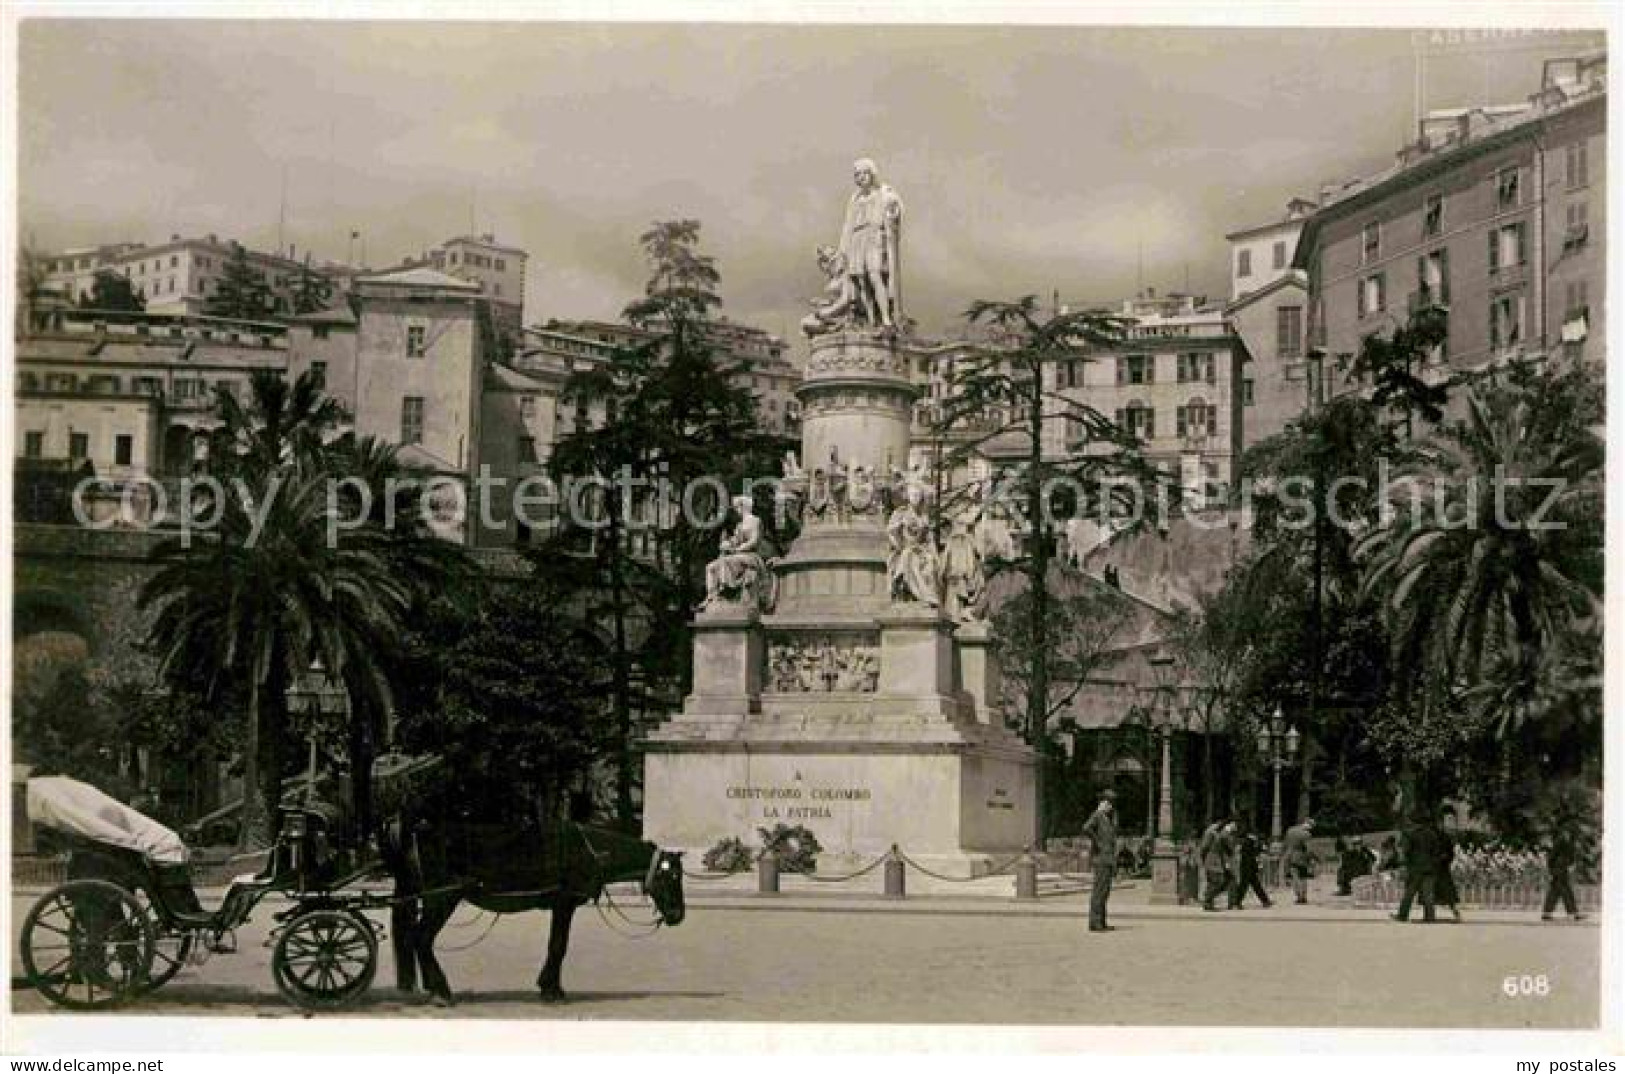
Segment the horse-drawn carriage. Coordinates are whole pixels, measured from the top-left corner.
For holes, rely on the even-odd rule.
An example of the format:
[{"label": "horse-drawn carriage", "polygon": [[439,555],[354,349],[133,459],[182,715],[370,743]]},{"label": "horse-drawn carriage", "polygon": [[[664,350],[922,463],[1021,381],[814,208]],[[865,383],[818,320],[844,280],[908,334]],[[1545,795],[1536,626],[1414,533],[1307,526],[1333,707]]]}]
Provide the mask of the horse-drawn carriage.
[{"label": "horse-drawn carriage", "polygon": [[291,904],[277,913],[272,972],[281,994],[302,1008],[329,1009],[345,1005],[365,991],[376,973],[379,930],[362,911],[391,904],[391,896],[359,887],[362,881],[383,871],[375,860],[351,868],[334,867],[344,859],[328,849],[330,814],[322,804],[282,807],[276,843],[263,872],[234,878],[217,909],[204,910],[191,883],[188,849],[175,832],[88,785],[61,776],[30,779],[27,791],[29,817],[42,828],[42,841],[68,852],[67,881],[42,896],[24,918],[19,949],[31,984],[51,1002],[78,1010],[112,1007],[168,983],[188,962],[235,950],[233,935],[266,896],[280,895]]},{"label": "horse-drawn carriage", "polygon": [[[340,840],[333,808],[309,797],[282,802],[269,859],[261,872],[234,878],[216,909],[204,910],[191,881],[188,849],[175,832],[88,785],[63,777],[43,777],[28,781],[28,812],[46,842],[68,852],[68,880],[39,898],[21,925],[20,951],[29,981],[48,1001],[85,1011],[112,1007],[160,988],[191,962],[235,950],[234,933],[269,895],[289,903],[274,915],[272,974],[281,995],[304,1009],[339,1009],[359,998],[374,980],[383,930],[364,911],[390,909],[398,973],[402,986],[415,989],[419,965],[435,997],[450,1002],[450,989],[433,956],[434,935],[461,899],[499,913],[541,908],[553,911],[553,928],[542,983],[545,996],[561,996],[558,981],[573,910],[616,881],[638,880],[655,905],[657,922],[675,924],[683,918],[680,857],[626,836],[590,835],[580,824],[560,830],[547,854],[532,840],[534,860],[571,861],[563,849],[572,839],[588,848],[587,865],[534,871],[531,879],[512,882],[512,851],[505,874],[493,874],[479,848],[447,835],[450,825],[419,818],[409,823],[409,846],[397,841],[388,861],[354,850],[371,845],[363,839]],[[420,839],[433,848],[427,869],[417,849]],[[389,890],[364,882],[385,877],[394,880]]]}]

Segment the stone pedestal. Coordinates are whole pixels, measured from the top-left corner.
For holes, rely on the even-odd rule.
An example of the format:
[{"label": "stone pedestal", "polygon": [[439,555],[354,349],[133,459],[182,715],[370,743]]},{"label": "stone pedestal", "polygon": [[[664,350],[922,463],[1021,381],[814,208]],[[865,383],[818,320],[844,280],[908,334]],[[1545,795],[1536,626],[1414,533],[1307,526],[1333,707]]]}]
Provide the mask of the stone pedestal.
[{"label": "stone pedestal", "polygon": [[1179,898],[1179,856],[1177,851],[1159,846],[1154,852],[1152,860],[1152,886],[1150,900],[1152,904],[1172,904],[1184,901]]},{"label": "stone pedestal", "polygon": [[999,669],[992,650],[988,624],[982,621],[960,624],[954,635],[959,681],[964,702],[969,706],[971,714],[979,724],[992,725],[1000,719],[998,706],[1001,683]]},{"label": "stone pedestal", "polygon": [[762,639],[755,612],[747,608],[726,607],[699,615],[692,626],[694,637],[692,693],[685,703],[685,710],[707,715],[743,715],[752,711],[761,692],[762,658]]},{"label": "stone pedestal", "polygon": [[895,845],[923,866],[952,876],[976,876],[1029,843],[1036,813],[1036,755],[992,716],[997,676],[990,663],[985,625],[958,626],[925,604],[893,602],[887,584],[886,510],[890,468],[906,466],[913,398],[908,353],[887,335],[847,331],[815,340],[800,394],[803,404],[803,466],[809,482],[801,536],[776,564],[778,605],[766,615],[717,608],[695,622],[694,689],[678,712],[645,740],[644,833],[664,846],[702,853],[727,836],[758,843],[757,829],[799,823],[814,831],[825,849],[821,867],[829,873],[868,864]]}]

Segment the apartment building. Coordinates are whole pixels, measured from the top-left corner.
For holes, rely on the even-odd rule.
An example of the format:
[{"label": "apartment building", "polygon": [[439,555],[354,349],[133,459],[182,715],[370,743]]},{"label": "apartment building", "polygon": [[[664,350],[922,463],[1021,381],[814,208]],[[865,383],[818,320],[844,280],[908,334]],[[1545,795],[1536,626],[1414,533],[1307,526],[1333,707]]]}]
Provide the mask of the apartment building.
[{"label": "apartment building", "polygon": [[[1364,336],[1397,328],[1424,302],[1447,309],[1449,339],[1423,373],[1441,380],[1469,377],[1509,360],[1561,355],[1601,366],[1605,358],[1606,56],[1596,54],[1545,63],[1541,90],[1516,105],[1435,111],[1421,121],[1415,141],[1401,149],[1387,170],[1323,193],[1322,206],[1305,224],[1293,266],[1307,273],[1311,342],[1333,357],[1357,352]],[[1330,391],[1354,388],[1328,371]]]},{"label": "apartment building", "polygon": [[[147,312],[191,316],[204,314],[206,301],[217,292],[227,262],[233,257],[235,244],[211,234],[200,238],[184,238],[176,234],[166,243],[153,245],[126,243],[42,255],[45,287],[80,305],[90,300],[95,274],[106,270],[128,278],[136,292],[145,298]],[[246,249],[248,264],[263,275],[271,293],[273,306],[267,313],[274,316],[292,315],[299,278],[307,267],[293,258]]]}]

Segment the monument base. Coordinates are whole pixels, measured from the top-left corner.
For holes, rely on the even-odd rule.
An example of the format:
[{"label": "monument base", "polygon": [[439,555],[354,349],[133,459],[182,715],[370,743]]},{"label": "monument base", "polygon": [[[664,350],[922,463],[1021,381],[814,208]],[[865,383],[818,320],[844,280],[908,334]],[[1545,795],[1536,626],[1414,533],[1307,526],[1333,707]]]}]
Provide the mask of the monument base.
[{"label": "monument base", "polygon": [[886,853],[894,845],[925,868],[958,878],[981,875],[1031,842],[1034,829],[1035,771],[1031,752],[1022,747],[981,743],[707,743],[700,749],[651,740],[645,757],[644,836],[662,846],[687,850],[696,858],[725,838],[738,838],[753,848],[760,845],[759,829],[803,824],[817,836],[827,858],[820,870],[826,874],[850,872]]}]

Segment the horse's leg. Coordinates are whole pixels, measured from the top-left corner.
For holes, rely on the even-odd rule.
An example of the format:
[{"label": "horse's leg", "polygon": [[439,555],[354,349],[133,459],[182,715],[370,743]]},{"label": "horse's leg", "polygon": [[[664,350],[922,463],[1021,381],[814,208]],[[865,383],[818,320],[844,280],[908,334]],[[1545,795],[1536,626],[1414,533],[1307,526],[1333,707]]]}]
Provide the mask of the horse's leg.
[{"label": "horse's leg", "polygon": [[561,891],[556,897],[552,906],[549,939],[546,960],[537,979],[537,985],[545,1002],[559,1002],[566,998],[561,984],[561,968],[567,952],[572,919],[578,903],[568,892]]},{"label": "horse's leg", "polygon": [[424,899],[414,935],[413,944],[425,987],[440,1005],[451,1005],[454,1000],[448,981],[434,954],[433,945],[438,934],[450,919],[461,900],[461,894],[453,892]]},{"label": "horse's leg", "polygon": [[394,903],[391,909],[391,938],[397,977],[397,987],[404,992],[416,992],[418,980],[416,948],[416,937],[419,916],[418,907],[419,899],[412,897]]}]

